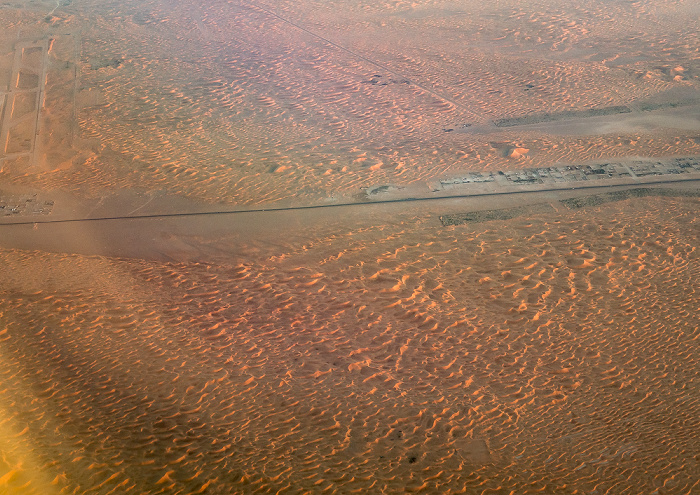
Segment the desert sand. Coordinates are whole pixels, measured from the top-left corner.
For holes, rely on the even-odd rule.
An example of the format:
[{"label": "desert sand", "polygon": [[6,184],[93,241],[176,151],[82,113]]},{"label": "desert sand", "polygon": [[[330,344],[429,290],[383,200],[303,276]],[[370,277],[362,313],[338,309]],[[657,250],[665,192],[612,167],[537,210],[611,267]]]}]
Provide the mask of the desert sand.
[{"label": "desert sand", "polygon": [[[0,494],[464,493],[471,494],[691,494],[700,492],[700,189],[695,174],[659,184],[654,164],[696,163],[700,157],[698,8],[693,0],[480,2],[469,0],[202,1],[0,1],[0,364]],[[526,182],[535,169],[571,166],[573,175],[604,167],[612,188],[577,188],[564,180],[545,192]],[[476,195],[512,187],[514,194]]]},{"label": "desert sand", "polygon": [[[266,220],[263,216],[205,226],[175,228],[150,219],[132,239],[153,237],[151,250],[135,258],[3,248],[2,348],[3,486],[19,493],[69,493],[93,490],[99,493],[263,493],[290,492],[569,493],[692,493],[699,488],[698,302],[698,198],[646,197],[587,208],[448,227],[424,207],[353,214],[347,218],[320,212]],[[67,233],[83,240],[82,249],[104,252],[111,247],[90,226]]]},{"label": "desert sand", "polygon": [[[630,156],[666,157],[700,155],[700,123],[698,116],[697,8],[692,1],[589,2],[584,6],[552,0],[539,0],[524,6],[509,2],[435,1],[373,3],[357,1],[252,2],[215,0],[201,4],[157,1],[112,3],[50,1],[7,5],[1,9],[0,80],[8,109],[30,87],[14,88],[18,74],[44,81],[37,142],[32,142],[30,125],[15,126],[0,159],[0,183],[19,187],[67,191],[87,199],[118,191],[162,191],[211,203],[247,205],[319,203],[339,195],[351,197],[364,188],[387,183],[413,185],[470,170],[504,170]],[[492,123],[512,119],[523,122],[542,114],[580,116],[540,126],[495,127]],[[631,113],[586,118],[616,107],[627,107]],[[444,131],[487,127],[488,133]],[[528,150],[512,156],[503,149]]]}]

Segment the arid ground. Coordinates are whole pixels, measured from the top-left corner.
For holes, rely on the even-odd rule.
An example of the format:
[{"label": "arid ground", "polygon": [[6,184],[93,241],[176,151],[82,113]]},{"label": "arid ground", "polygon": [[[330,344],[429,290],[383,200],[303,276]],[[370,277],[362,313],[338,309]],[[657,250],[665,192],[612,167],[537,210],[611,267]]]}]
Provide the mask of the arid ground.
[{"label": "arid ground", "polygon": [[700,190],[695,176],[661,185],[509,193],[465,198],[435,198],[442,181],[471,174],[596,164],[700,160],[700,8],[695,0],[494,1],[238,0],[178,1],[0,0],[0,374],[0,494],[464,493],[471,494],[691,494],[700,492]]}]

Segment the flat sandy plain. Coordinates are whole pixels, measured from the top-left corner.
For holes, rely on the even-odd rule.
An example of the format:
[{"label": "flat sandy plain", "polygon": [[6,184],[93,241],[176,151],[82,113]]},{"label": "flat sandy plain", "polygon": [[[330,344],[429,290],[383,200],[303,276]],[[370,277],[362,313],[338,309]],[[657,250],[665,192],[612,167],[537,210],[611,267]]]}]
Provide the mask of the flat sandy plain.
[{"label": "flat sandy plain", "polygon": [[[0,207],[0,377],[0,494],[245,493],[692,494],[700,492],[700,202],[697,181],[666,184],[658,193],[609,195],[610,188],[358,205],[380,198],[428,197],[440,181],[470,173],[700,155],[700,9],[694,0],[478,2],[330,0],[326,1],[55,1],[0,1]],[[98,217],[184,213],[245,209],[236,214],[94,220]],[[444,218],[485,219],[450,225]],[[592,193],[616,201],[581,200]],[[309,205],[323,208],[263,211]]]}]

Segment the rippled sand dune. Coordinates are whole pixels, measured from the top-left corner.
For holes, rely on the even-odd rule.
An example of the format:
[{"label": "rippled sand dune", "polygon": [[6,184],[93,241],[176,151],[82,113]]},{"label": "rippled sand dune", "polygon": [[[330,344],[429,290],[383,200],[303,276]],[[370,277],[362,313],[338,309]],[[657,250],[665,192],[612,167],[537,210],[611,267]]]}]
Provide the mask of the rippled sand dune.
[{"label": "rippled sand dune", "polygon": [[[505,170],[624,156],[700,155],[698,104],[698,22],[693,1],[591,2],[580,5],[552,0],[529,2],[423,1],[407,2],[315,1],[211,1],[200,3],[153,0],[135,2],[42,2],[0,9],[5,54],[0,54],[0,74],[11,61],[15,40],[54,39],[48,55],[47,104],[42,111],[43,132],[33,168],[24,157],[7,157],[0,166],[0,182],[25,187],[62,188],[87,199],[130,188],[157,189],[203,201],[234,204],[308,204],[353,194],[377,184],[416,184],[468,170]],[[632,108],[636,120],[576,121],[586,132],[561,133],[558,127],[493,129],[492,122],[548,112],[577,112],[623,105]],[[460,132],[474,126],[487,126],[488,133]],[[510,149],[527,150],[516,154],[503,152]]]},{"label": "rippled sand dune", "polygon": [[277,243],[227,238],[201,240],[221,253],[193,262],[167,262],[3,249],[0,313],[0,493],[480,493],[696,493],[700,488],[700,384],[698,380],[700,229],[697,198],[646,197],[593,207],[444,228],[436,216],[414,216],[381,222],[356,219],[349,230],[336,228],[339,220],[297,233],[281,231]]},{"label": "rippled sand dune", "polygon": [[[583,163],[700,156],[699,30],[696,0],[478,2],[474,0],[313,0],[101,1],[0,2],[0,221],[0,241],[0,494],[216,494],[249,493],[700,494],[700,257],[700,203],[695,194],[635,197],[605,194],[567,210],[558,200],[574,191],[499,196],[285,211],[283,207],[365,202],[377,198],[403,199],[470,171],[509,171]],[[240,214],[178,217],[181,213],[237,209]],[[64,220],[139,214],[145,218],[78,222]]]}]

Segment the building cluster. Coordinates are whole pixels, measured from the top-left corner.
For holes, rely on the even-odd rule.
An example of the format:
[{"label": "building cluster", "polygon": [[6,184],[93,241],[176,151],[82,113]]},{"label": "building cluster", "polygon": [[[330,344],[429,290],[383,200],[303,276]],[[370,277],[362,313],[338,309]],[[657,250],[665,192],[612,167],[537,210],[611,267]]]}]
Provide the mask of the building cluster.
[{"label": "building cluster", "polygon": [[509,171],[485,172],[471,172],[458,177],[439,180],[442,187],[451,187],[464,184],[480,184],[492,182],[501,185],[548,184],[573,183],[585,181],[594,181],[610,179],[632,179],[653,176],[681,176],[685,174],[700,173],[700,158],[674,158],[666,160],[634,160],[615,162],[607,162],[582,165],[575,165],[557,166]]}]

